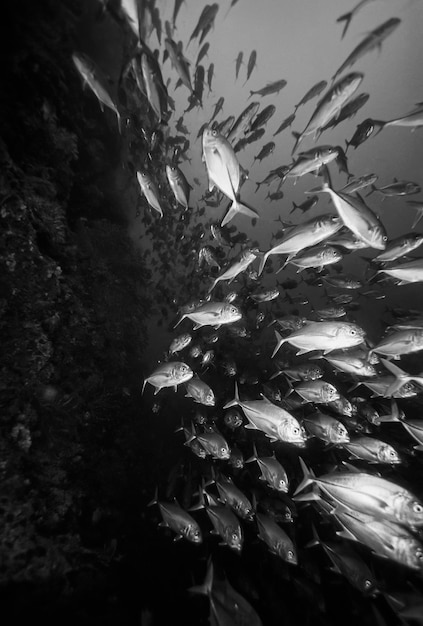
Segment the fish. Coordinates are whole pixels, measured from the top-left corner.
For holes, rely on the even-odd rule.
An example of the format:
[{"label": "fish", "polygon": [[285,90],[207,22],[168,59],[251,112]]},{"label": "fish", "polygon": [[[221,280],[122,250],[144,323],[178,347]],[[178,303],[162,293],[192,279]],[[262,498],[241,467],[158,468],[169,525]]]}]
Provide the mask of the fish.
[{"label": "fish", "polygon": [[216,278],[211,286],[208,291],[209,294],[221,280],[228,280],[229,284],[242,272],[257,258],[258,254],[258,250],[254,249],[246,248],[240,253],[239,258],[228,267],[221,275]]},{"label": "fish", "polygon": [[259,102],[252,102],[245,108],[236,120],[233,125],[226,139],[233,145],[235,141],[241,138],[245,133],[249,127],[252,119],[256,114],[259,108]]},{"label": "fish", "polygon": [[207,71],[207,81],[209,93],[211,92],[212,88],[212,82],[214,75],[214,63],[210,63],[210,64]]},{"label": "fish", "polygon": [[157,493],[155,497],[148,506],[158,504],[162,518],[160,526],[167,527],[174,531],[176,534],[174,541],[176,541],[183,538],[194,544],[201,544],[203,540],[202,532],[196,520],[176,502],[172,503],[168,502],[157,501]]},{"label": "fish", "polygon": [[302,98],[298,104],[296,104],[294,108],[296,113],[298,108],[306,103],[313,98],[318,96],[327,86],[327,81],[322,80],[319,81],[310,88]]},{"label": "fish", "polygon": [[305,248],[318,244],[331,236],[340,229],[341,225],[340,219],[332,215],[321,215],[308,221],[293,227],[284,235],[281,242],[263,254],[260,261],[259,274],[260,275],[269,256],[277,254],[288,254],[290,259]]},{"label": "fish", "polygon": [[172,16],[172,20],[173,28],[177,27],[176,26],[176,20],[183,3],[184,3],[184,0],[175,0],[173,13]]},{"label": "fish", "polygon": [[253,164],[254,164],[256,160],[262,161],[262,160],[270,155],[274,152],[275,147],[275,143],[271,141],[271,142],[266,143],[262,148],[260,152],[254,157]]},{"label": "fish", "polygon": [[317,146],[310,151],[299,153],[296,161],[292,163],[285,177],[292,177],[296,179],[308,173],[318,173],[321,167],[330,163],[334,160],[338,158],[338,148],[331,146]]},{"label": "fish", "polygon": [[191,79],[190,75],[189,64],[184,56],[182,51],[182,47],[178,46],[172,39],[166,38],[165,41],[165,48],[169,55],[172,65],[178,74],[179,78],[182,82],[189,90],[191,92],[193,91]]},{"label": "fish", "polygon": [[196,375],[192,377],[186,383],[187,393],[185,397],[193,398],[195,402],[199,403],[206,406],[214,406],[216,402],[214,393],[212,389],[203,381]]},{"label": "fish", "polygon": [[292,213],[297,209],[301,210],[303,214],[304,213],[312,209],[318,202],[319,198],[317,195],[313,195],[306,199],[303,203],[299,204],[299,205],[294,202],[292,203],[293,207],[290,213]]},{"label": "fish", "polygon": [[254,509],[252,504],[242,491],[236,486],[231,478],[224,475],[225,474],[220,474],[218,478],[215,481],[219,494],[219,498],[222,504],[227,504],[234,512],[237,515],[242,519],[252,521],[254,516]]},{"label": "fish", "polygon": [[250,90],[250,97],[256,94],[261,96],[261,97],[277,93],[287,85],[287,80],[281,79],[271,83],[267,83],[264,87],[258,90]]},{"label": "fish", "polygon": [[394,278],[399,280],[398,284],[399,286],[423,281],[423,258],[421,257],[405,262],[380,269],[377,273],[385,273]]},{"label": "fish", "polygon": [[337,515],[346,508],[346,514],[353,513],[363,514],[367,522],[369,517],[386,522],[391,522],[395,524],[401,524],[405,527],[414,528],[423,526],[423,505],[417,497],[409,490],[386,479],[364,472],[341,471],[328,473],[317,478],[307,467],[302,458],[298,458],[304,474],[304,478],[294,493],[294,497],[308,485],[315,485],[338,505],[335,510]]},{"label": "fish", "polygon": [[92,59],[85,54],[80,52],[74,52],[72,55],[72,60],[76,68],[83,79],[84,83],[88,85],[97,98],[99,102],[101,110],[104,111],[104,105],[115,113],[118,122],[119,132],[121,132],[121,115],[115,102],[109,92],[106,81],[101,72]]},{"label": "fish", "polygon": [[391,197],[409,195],[420,193],[421,189],[420,185],[412,181],[400,180],[394,179],[394,182],[390,184],[381,187],[377,187],[373,184],[371,184],[371,190],[366,196],[366,197],[375,192],[381,193],[384,196]]},{"label": "fish", "polygon": [[181,170],[177,165],[166,165],[166,172],[169,184],[171,188],[176,201],[186,209],[189,207],[189,201],[190,191],[192,188],[189,184],[185,176]]},{"label": "fish", "polygon": [[273,135],[274,136],[275,136],[284,130],[288,127],[291,126],[296,117],[295,113],[292,113],[291,115],[286,118],[285,119],[278,128]]},{"label": "fish", "polygon": [[[222,110],[224,101],[224,97],[221,96],[216,103],[215,106],[213,114],[210,120],[210,123],[216,117],[221,110]],[[206,124],[205,128],[207,128],[208,125]]]},{"label": "fish", "polygon": [[188,41],[187,47],[192,40],[200,36],[200,44],[214,23],[219,7],[218,3],[213,3],[213,4],[205,6],[202,11],[195,27]]},{"label": "fish", "polygon": [[328,322],[310,322],[301,328],[293,332],[286,337],[282,337],[278,331],[275,331],[277,344],[272,354],[272,359],[284,343],[289,343],[295,347],[300,348],[296,355],[301,355],[316,350],[323,350],[323,355],[335,350],[357,346],[363,342],[365,337],[365,331],[356,324],[347,322],[332,321]]},{"label": "fish", "polygon": [[261,111],[257,115],[251,124],[249,130],[250,133],[252,133],[265,124],[274,114],[277,108],[273,105],[268,105]]},{"label": "fish", "polygon": [[355,438],[344,444],[344,448],[354,457],[371,463],[386,464],[397,464],[401,463],[401,459],[394,447],[389,444],[374,437],[363,435]]},{"label": "fish", "polygon": [[142,392],[143,394],[146,384],[148,383],[155,387],[154,395],[160,392],[161,389],[168,387],[174,387],[176,392],[177,385],[190,381],[189,380],[193,377],[194,373],[190,367],[186,363],[178,361],[169,361],[158,366],[143,382]]},{"label": "fish", "polygon": [[212,190],[215,186],[227,196],[232,202],[222,222],[222,226],[229,222],[237,213],[242,213],[250,217],[258,217],[257,213],[239,201],[240,171],[240,167],[233,149],[228,140],[216,131],[206,127],[203,133],[203,155],[207,170],[209,181],[209,190]]},{"label": "fish", "polygon": [[338,17],[336,21],[340,23],[345,22],[342,33],[341,40],[345,35],[352,19],[359,11],[361,9],[365,6],[373,2],[375,0],[359,0],[358,4],[354,6],[352,10]]},{"label": "fish", "polygon": [[322,132],[336,126],[342,122],[355,116],[360,109],[366,104],[371,94],[365,93],[361,93],[353,99],[347,102],[341,109],[336,119],[332,119],[327,125],[322,128]]},{"label": "fish", "polygon": [[184,333],[173,339],[169,347],[169,353],[170,355],[174,354],[183,350],[190,344],[192,340],[192,336],[188,333]]},{"label": "fish", "polygon": [[371,173],[373,174],[364,175],[359,177],[355,177],[351,178],[345,186],[340,189],[340,191],[347,194],[351,194],[372,184],[378,179],[378,175]]},{"label": "fish", "polygon": [[265,542],[271,552],[293,566],[298,564],[298,558],[297,551],[293,542],[286,532],[270,517],[262,513],[256,513],[256,519],[258,527],[258,537]]},{"label": "fish", "polygon": [[214,569],[212,561],[210,557],[208,564],[206,577],[202,585],[189,588],[190,592],[202,594],[208,596],[210,604],[210,624],[217,625],[226,625],[247,624],[250,626],[262,626],[262,622],[259,616],[249,602],[231,586],[227,580],[221,581],[217,581],[214,575]]},{"label": "fish", "polygon": [[237,81],[238,77],[240,68],[243,62],[243,53],[244,52],[240,51],[237,56],[236,60],[235,61],[235,78]]},{"label": "fish", "polygon": [[240,406],[249,422],[246,428],[261,430],[272,441],[284,441],[301,447],[305,442],[305,433],[298,420],[287,411],[277,406],[264,397],[260,400],[246,401],[241,401],[238,394],[238,387],[235,381],[235,396],[233,400],[225,404],[223,408],[226,409],[235,406]]},{"label": "fish", "polygon": [[158,188],[156,184],[148,172],[144,171],[137,171],[137,179],[141,189],[141,191],[148,203],[153,209],[159,213],[160,217],[163,217],[163,210],[161,204],[160,196]]},{"label": "fish", "polygon": [[422,572],[423,551],[423,547],[421,543],[409,529],[397,523],[386,520],[375,519],[368,517],[364,522],[355,516],[346,512],[339,512],[334,514],[345,530],[336,532],[337,534],[348,539],[358,541],[370,548],[374,553],[417,571]]},{"label": "fish", "polygon": [[253,70],[256,66],[257,56],[257,52],[256,50],[252,50],[249,57],[247,68],[247,77],[245,82],[244,85],[247,83],[251,75]]},{"label": "fish", "polygon": [[306,402],[311,402],[316,404],[327,403],[340,399],[340,394],[334,385],[322,379],[316,379],[318,380],[302,381],[295,385],[292,389]]},{"label": "fish", "polygon": [[215,498],[203,490],[203,494],[207,497],[208,502],[205,506],[206,512],[213,526],[213,534],[219,535],[222,541],[221,545],[225,545],[237,553],[242,551],[244,535],[240,524],[236,516],[229,507],[219,504]]},{"label": "fish", "polygon": [[412,232],[388,241],[385,250],[373,258],[372,262],[382,263],[395,261],[415,250],[423,244],[423,235]]},{"label": "fish", "polygon": [[158,122],[162,122],[166,118],[167,112],[167,90],[164,84],[159,65],[153,56],[148,55],[146,52],[141,52],[141,68],[146,90],[147,98],[151,108],[157,118]]},{"label": "fish", "polygon": [[204,57],[207,56],[210,45],[207,41],[201,48],[199,51],[195,64],[197,66]]},{"label": "fish", "polygon": [[306,545],[307,548],[316,545],[321,545],[332,564],[332,571],[345,577],[350,583],[356,589],[366,596],[374,597],[379,591],[378,585],[372,572],[365,562],[359,555],[348,546],[340,542],[325,542],[320,539],[313,524],[313,532],[314,540],[310,542]]},{"label": "fish", "polygon": [[422,103],[420,103],[414,110],[409,113],[399,117],[387,121],[375,120],[374,119],[374,123],[378,126],[378,133],[382,130],[387,127],[399,127],[410,128],[412,131],[423,126],[423,107]]},{"label": "fish", "polygon": [[305,427],[309,434],[316,437],[329,444],[340,445],[345,446],[349,443],[350,439],[348,432],[344,424],[335,418],[319,411],[315,411],[315,412],[305,416],[303,420]]},{"label": "fish", "polygon": [[359,87],[364,77],[362,73],[355,72],[345,76],[335,83],[321,99],[318,103],[315,110],[305,128],[301,133],[295,133],[296,142],[291,153],[295,152],[300,142],[307,136],[312,135],[315,140],[320,136],[322,130],[332,119],[337,117],[340,111],[344,105]]},{"label": "fish", "polygon": [[376,48],[380,51],[383,41],[400,25],[401,21],[399,18],[390,18],[367,35],[360,44],[358,44],[347,58],[336,71],[332,77],[334,81],[342,72],[356,63],[358,59],[368,52]]},{"label": "fish", "polygon": [[205,302],[196,307],[195,309],[190,312],[183,313],[183,314],[177,324],[181,323],[183,319],[187,318],[194,322],[194,330],[209,325],[216,327],[219,327],[223,324],[230,324],[240,320],[242,318],[242,314],[239,308],[232,304],[225,302]]},{"label": "fish", "polygon": [[381,128],[381,123],[375,121],[370,118],[367,118],[357,126],[356,130],[353,135],[350,141],[346,141],[346,151],[351,145],[355,149],[369,138],[377,127]]},{"label": "fish", "polygon": [[303,269],[316,268],[320,270],[325,266],[340,262],[343,257],[342,253],[336,248],[330,245],[324,244],[323,245],[311,246],[300,252],[286,261],[277,273],[289,264],[295,265],[298,269],[296,273],[300,273]]},{"label": "fish", "polygon": [[366,243],[369,247],[382,250],[386,249],[387,237],[386,231],[382,223],[368,206],[364,202],[361,198],[338,191],[334,191],[327,180],[324,180],[322,187],[318,189],[314,188],[308,193],[327,193],[329,194],[344,225],[359,239]]},{"label": "fish", "polygon": [[423,217],[423,202],[421,201],[409,200],[406,204],[414,208],[417,212],[416,217],[413,223],[411,228],[414,229]]}]

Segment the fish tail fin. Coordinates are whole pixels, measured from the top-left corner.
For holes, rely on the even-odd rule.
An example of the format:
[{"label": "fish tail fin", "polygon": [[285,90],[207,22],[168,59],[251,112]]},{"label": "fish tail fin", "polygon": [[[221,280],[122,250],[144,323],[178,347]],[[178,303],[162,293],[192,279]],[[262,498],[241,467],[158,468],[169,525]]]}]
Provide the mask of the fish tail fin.
[{"label": "fish tail fin", "polygon": [[146,505],[148,506],[152,506],[156,504],[158,504],[158,486],[156,486],[155,491],[155,493],[153,499]]},{"label": "fish tail fin", "polygon": [[313,539],[306,544],[304,548],[308,548],[313,547],[317,545],[321,545],[321,541],[317,532],[317,530],[314,524],[312,522],[311,527],[312,525],[312,531]]},{"label": "fish tail fin", "polygon": [[371,184],[370,187],[370,191],[366,194],[365,198],[366,197],[370,195],[376,191],[377,191],[377,189],[374,184]]},{"label": "fish tail fin", "polygon": [[295,139],[296,139],[295,143],[291,152],[291,154],[294,154],[299,144],[302,140],[303,139],[303,135],[300,133],[293,131],[292,130],[292,134]]},{"label": "fish tail fin", "polygon": [[246,460],[245,463],[248,463],[256,461],[258,457],[257,456],[257,451],[256,446],[254,441],[253,444],[253,455]]},{"label": "fish tail fin", "polygon": [[267,252],[262,254],[262,258],[260,259],[260,263],[258,273],[259,277],[262,274],[264,267],[265,264],[269,255],[269,253]]},{"label": "fish tail fin", "polygon": [[298,206],[295,202],[291,203],[293,204],[293,208],[291,209],[290,214],[294,212],[298,207]]},{"label": "fish tail fin", "polygon": [[208,567],[205,580],[201,585],[193,586],[187,589],[189,592],[199,594],[210,596],[212,591],[213,581],[213,564],[210,556],[208,564]]},{"label": "fish tail fin", "polygon": [[336,21],[340,23],[345,22],[341,36],[341,39],[343,39],[346,33],[350,23],[353,16],[353,12],[351,11],[338,17]]},{"label": "fish tail fin", "polygon": [[282,345],[286,340],[286,339],[282,337],[278,331],[276,329],[275,333],[277,341],[277,344],[274,350],[273,351],[271,358],[275,358],[274,357]]},{"label": "fish tail fin", "polygon": [[294,497],[301,491],[313,483],[315,477],[313,471],[308,468],[303,459],[299,456],[299,460],[303,474],[303,479],[299,485],[294,493]]},{"label": "fish tail fin", "polygon": [[388,122],[380,121],[382,120],[373,120],[373,124],[378,127],[377,131],[375,135],[375,136],[380,133]]},{"label": "fish tail fin", "polygon": [[175,324],[174,329],[181,323],[186,316],[185,314],[183,315],[182,315],[178,322]]},{"label": "fish tail fin", "polygon": [[234,406],[238,406],[240,404],[240,400],[238,390],[237,381],[235,381],[235,391],[234,400],[231,401],[227,403],[223,406],[223,409],[229,408]]}]

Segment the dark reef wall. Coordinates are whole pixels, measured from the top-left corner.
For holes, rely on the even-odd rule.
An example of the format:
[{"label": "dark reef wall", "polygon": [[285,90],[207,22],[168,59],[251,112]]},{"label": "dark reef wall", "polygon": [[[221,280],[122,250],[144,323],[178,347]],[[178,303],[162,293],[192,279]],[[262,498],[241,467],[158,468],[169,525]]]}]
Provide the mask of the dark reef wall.
[{"label": "dark reef wall", "polygon": [[40,615],[59,623],[115,623],[109,599],[113,566],[118,560],[117,546],[125,524],[122,512],[140,473],[145,471],[138,447],[140,409],[135,391],[140,389],[139,375],[146,339],[144,327],[150,308],[147,290],[149,276],[126,234],[125,218],[111,190],[101,186],[117,163],[119,138],[95,102],[84,103],[71,59],[75,26],[82,8],[82,0],[42,0],[37,2],[20,0],[9,4],[2,23],[9,46],[2,56],[0,115],[0,328],[2,342],[0,396],[0,595],[3,612],[16,618]]}]

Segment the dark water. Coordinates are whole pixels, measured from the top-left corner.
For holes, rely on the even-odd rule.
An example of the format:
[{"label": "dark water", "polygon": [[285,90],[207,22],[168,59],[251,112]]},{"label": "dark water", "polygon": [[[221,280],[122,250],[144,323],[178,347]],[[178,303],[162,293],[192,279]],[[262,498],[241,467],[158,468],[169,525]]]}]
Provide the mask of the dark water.
[{"label": "dark water", "polygon": [[[212,326],[194,331],[188,319],[174,330],[180,308],[193,300],[204,299],[218,271],[202,260],[200,249],[209,245],[224,269],[244,245],[257,245],[264,253],[280,239],[278,217],[295,225],[322,213],[336,213],[333,205],[324,195],[309,213],[291,212],[293,202],[302,203],[305,191],[321,185],[321,179],[309,174],[282,182],[283,200],[272,203],[265,197],[279,182],[254,190],[272,168],[292,163],[293,131],[302,132],[316,107],[316,99],[299,108],[293,126],[274,138],[277,128],[313,83],[330,77],[365,35],[395,14],[402,23],[383,43],[380,55],[371,50],[346,71],[362,71],[365,79],[358,92],[369,92],[369,101],[357,115],[324,134],[315,144],[310,136],[304,139],[301,150],[317,145],[344,146],[364,119],[390,120],[407,114],[419,99],[421,47],[415,23],[423,17],[419,3],[370,3],[355,15],[341,43],[341,27],[334,19],[352,8],[349,3],[324,2],[317,13],[308,2],[298,7],[283,6],[284,25],[280,26],[281,8],[276,2],[258,11],[258,3],[238,2],[223,19],[230,2],[220,4],[214,27],[204,40],[211,43],[207,57],[201,61],[206,71],[214,61],[216,72],[211,92],[205,84],[202,104],[187,112],[189,90],[183,85],[176,88],[177,74],[164,57],[165,20],[171,20],[173,3],[156,3],[163,33],[149,27],[148,7],[141,27],[147,47],[158,54],[159,65],[176,109],[169,108],[161,124],[130,72],[125,72],[136,42],[118,3],[111,2],[105,11],[94,1],[81,20],[79,47],[111,75],[110,90],[123,116],[119,165],[116,169],[116,186],[128,200],[121,209],[151,271],[150,287],[157,308],[149,324],[150,341],[146,356],[147,370],[138,372],[141,381],[165,360],[171,339],[186,331],[192,335],[191,345],[170,360],[183,360],[212,388],[216,397],[215,407],[205,407],[184,396],[185,385],[155,394],[148,384],[140,403],[145,434],[146,477],[140,488],[140,531],[146,540],[139,552],[131,553],[131,536],[122,563],[123,579],[129,578],[127,595],[142,593],[143,625],[168,623],[182,614],[187,624],[207,624],[209,606],[207,600],[188,593],[188,588],[203,582],[209,558],[256,610],[265,624],[389,624],[421,622],[421,572],[373,554],[364,544],[339,539],[335,533],[340,528],[328,514],[322,518],[312,504],[296,503],[293,523],[282,525],[298,548],[298,566],[290,566],[259,541],[257,523],[241,521],[245,540],[241,554],[236,554],[209,533],[212,527],[204,509],[192,513],[206,537],[199,547],[183,539],[174,543],[174,531],[156,527],[160,520],[159,507],[147,507],[157,487],[160,502],[176,499],[186,511],[198,502],[201,484],[214,472],[228,476],[263,509],[270,503],[273,512],[284,499],[264,485],[255,462],[235,470],[228,462],[197,458],[184,443],[184,433],[175,431],[182,423],[189,429],[198,409],[220,430],[232,449],[235,445],[247,459],[256,445],[261,457],[275,453],[290,478],[290,497],[303,477],[298,459],[300,455],[318,476],[331,471],[350,457],[344,448],[309,437],[304,449],[279,441],[271,444],[262,432],[240,428],[232,432],[225,424],[223,405],[234,397],[234,383],[237,379],[242,399],[258,399],[268,385],[283,396],[290,390],[285,376],[269,381],[276,368],[271,356],[276,341],[270,321],[287,313],[315,319],[313,309],[329,306],[329,297],[342,293],[354,296],[345,319],[362,327],[371,347],[381,340],[385,328],[415,308],[422,315],[421,283],[398,286],[393,280],[376,281],[374,269],[366,259],[378,254],[373,248],[344,253],[341,263],[320,273],[312,269],[298,274],[292,265],[275,275],[285,256],[273,257],[262,276],[254,281],[244,273],[230,286],[221,281],[211,300],[220,300],[234,290],[244,318],[234,328],[246,327],[247,337],[234,335],[229,324],[217,330],[217,342],[211,342]],[[240,196],[260,213],[257,221],[239,214],[228,224],[233,244],[224,248],[211,236],[210,225],[221,221],[229,201],[222,196],[216,209],[206,202],[207,178],[201,155],[200,126],[211,119],[218,97],[225,97],[224,109],[216,116],[219,123],[232,113],[236,118],[253,98],[248,93],[282,77],[288,82],[280,94],[258,98],[261,109],[273,102],[277,110],[261,140],[236,153],[241,165],[250,172]],[[395,178],[421,183],[421,131],[388,127],[347,154],[350,176],[377,173],[376,187],[387,185]],[[416,443],[399,423],[374,424],[362,417],[359,421],[363,431],[392,445],[402,458],[399,465],[356,463],[360,469],[408,487],[417,498],[423,498],[421,452],[412,449]],[[353,547],[375,577],[378,593],[368,598],[340,574],[330,571],[330,562],[321,547],[307,547],[316,526],[322,539]],[[380,218],[390,240],[411,231],[416,212],[406,202],[422,195],[384,197],[375,191],[366,202]],[[181,8],[173,38],[181,42],[194,80],[195,62],[200,46],[197,39],[187,44],[204,4],[188,2]],[[359,395],[381,413],[389,409],[389,398],[374,397],[362,386],[350,389],[360,378],[336,373],[327,361],[319,359],[326,379],[348,398]],[[165,166],[173,156],[193,187],[188,211],[176,204],[166,178]],[[161,219],[140,193],[134,174],[144,167],[158,185],[164,215]],[[356,290],[330,288],[321,276],[351,274],[363,284]],[[181,135],[175,125],[180,116],[188,130],[187,160],[175,156],[173,139]],[[421,418],[420,386],[415,397],[396,401],[408,419]],[[420,351],[395,361],[404,371],[416,374],[423,370]],[[280,296],[272,302],[253,303],[251,292],[279,287]],[[287,366],[306,360],[285,344],[276,355]],[[198,344],[203,354],[212,349],[214,362],[207,368],[189,354],[193,344]],[[349,179],[333,162],[329,166],[333,187],[339,190]],[[277,147],[270,158],[251,164],[263,145],[274,139]],[[246,82],[246,65],[253,45],[258,49],[258,64]],[[244,64],[237,82],[233,62],[239,49],[244,49]],[[244,623],[236,610],[215,623],[228,625]],[[312,411],[313,404],[295,406],[291,412],[300,420]],[[236,362],[237,375],[225,376],[224,364],[230,359]],[[349,419],[329,412],[343,422],[354,437],[354,427]],[[115,125],[117,116],[106,108],[105,123]],[[293,287],[281,286],[288,278],[297,282]],[[128,572],[134,572],[135,588]],[[420,257],[418,249],[409,258]]]}]

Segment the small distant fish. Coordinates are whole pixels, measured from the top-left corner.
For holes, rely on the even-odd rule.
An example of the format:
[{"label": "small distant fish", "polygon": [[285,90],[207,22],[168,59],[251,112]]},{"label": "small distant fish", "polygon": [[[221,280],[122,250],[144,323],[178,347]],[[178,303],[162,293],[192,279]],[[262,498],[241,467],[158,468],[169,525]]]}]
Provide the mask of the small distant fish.
[{"label": "small distant fish", "polygon": [[271,142],[266,143],[262,148],[260,152],[254,157],[253,164],[257,160],[261,161],[273,153],[275,148],[275,144],[272,140]]},{"label": "small distant fish", "polygon": [[295,113],[293,113],[285,119],[281,124],[273,135],[274,136],[275,136],[284,130],[292,124],[296,117]]},{"label": "small distant fish", "polygon": [[293,204],[293,209],[289,212],[291,213],[297,209],[301,210],[303,214],[304,213],[305,213],[314,207],[317,203],[319,199],[319,197],[315,195],[314,195],[309,197],[309,198],[299,205],[297,205],[294,201]]},{"label": "small distant fish", "polygon": [[210,93],[212,89],[212,81],[214,74],[214,63],[210,63],[210,64],[207,71],[207,81],[209,92]]},{"label": "small distant fish", "polygon": [[256,117],[252,123],[249,130],[252,133],[260,127],[267,123],[270,118],[275,114],[276,108],[274,105],[269,105],[263,109],[260,113],[258,113]]},{"label": "small distant fish", "polygon": [[195,64],[196,66],[199,65],[201,60],[207,55],[210,45],[207,41],[201,48],[198,54]]},{"label": "small distant fish", "polygon": [[274,82],[268,84],[264,87],[258,90],[250,90],[250,97],[256,94],[260,95],[261,97],[272,94],[277,93],[287,85],[287,80],[281,79]]},{"label": "small distant fish", "polygon": [[327,81],[323,80],[318,82],[310,88],[302,98],[298,104],[294,106],[295,112],[301,106],[305,104],[313,98],[318,96],[327,86]]},{"label": "small distant fish", "polygon": [[247,68],[247,76],[246,80],[244,84],[245,85],[248,81],[254,68],[256,67],[257,56],[257,52],[256,50],[252,50],[249,57]]},{"label": "small distant fish", "polygon": [[237,56],[236,60],[235,61],[236,66],[235,68],[236,80],[238,77],[240,68],[243,62],[243,53],[244,52],[240,51]]},{"label": "small distant fish", "polygon": [[351,145],[355,149],[369,138],[373,133],[378,123],[369,118],[368,118],[359,124],[350,141],[346,141],[347,150]]}]

